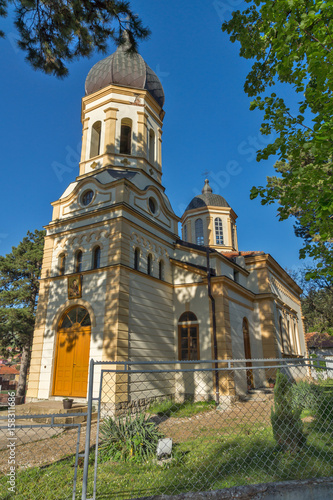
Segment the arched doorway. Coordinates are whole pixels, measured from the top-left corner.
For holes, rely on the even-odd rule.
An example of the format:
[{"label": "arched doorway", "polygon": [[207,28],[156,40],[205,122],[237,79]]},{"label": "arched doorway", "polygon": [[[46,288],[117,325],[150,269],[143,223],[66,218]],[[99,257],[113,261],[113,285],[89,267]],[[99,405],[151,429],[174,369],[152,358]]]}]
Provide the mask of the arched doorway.
[{"label": "arched doorway", "polygon": [[53,396],[60,396],[86,397],[87,389],[89,359],[91,328],[91,320],[88,312],[83,306],[76,306],[64,312],[58,324],[57,334],[56,357],[55,361],[53,387]]},{"label": "arched doorway", "polygon": [[[252,358],[251,353],[250,339],[248,322],[246,318],[244,318],[242,327],[243,331],[244,347],[245,358],[248,360]],[[247,386],[248,390],[254,388],[253,376],[253,372],[251,368],[252,366],[252,362],[248,361],[246,363],[246,370]]]}]

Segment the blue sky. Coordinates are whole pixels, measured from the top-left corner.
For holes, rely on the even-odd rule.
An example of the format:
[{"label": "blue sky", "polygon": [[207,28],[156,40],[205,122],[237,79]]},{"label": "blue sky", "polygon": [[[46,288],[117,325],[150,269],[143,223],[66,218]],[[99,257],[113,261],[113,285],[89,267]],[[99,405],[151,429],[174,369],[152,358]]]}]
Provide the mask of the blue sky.
[{"label": "blue sky", "polygon": [[[201,192],[206,172],[215,192],[224,196],[237,214],[238,239],[240,250],[262,250],[269,253],[284,267],[292,268],[303,263],[297,258],[302,241],[294,236],[292,221],[279,222],[276,215],[276,206],[261,206],[260,200],[250,201],[249,195],[252,185],[265,185],[266,175],[273,175],[273,160],[257,163],[254,151],[268,140],[258,133],[262,117],[259,111],[249,111],[250,100],[243,91],[244,80],[251,64],[239,57],[237,44],[232,44],[221,30],[222,21],[236,8],[242,8],[243,3],[238,0],[204,2],[199,0],[158,2],[153,0],[136,0],[131,2],[134,11],[138,13],[152,32],[150,40],[140,44],[139,52],[161,79],[166,96],[163,141],[163,182],[175,212],[180,216],[192,197]],[[2,195],[0,199],[0,255],[7,253],[21,240],[28,230],[40,229],[51,220],[51,202],[59,198],[67,186],[77,175],[82,127],[80,121],[81,99],[84,94],[84,82],[90,68],[105,55],[97,53],[91,58],[77,61],[69,66],[70,76],[62,80],[34,71],[24,60],[24,55],[15,45],[15,31],[10,18],[1,21],[8,39],[0,41],[2,112]],[[110,43],[108,55],[116,50]]]}]

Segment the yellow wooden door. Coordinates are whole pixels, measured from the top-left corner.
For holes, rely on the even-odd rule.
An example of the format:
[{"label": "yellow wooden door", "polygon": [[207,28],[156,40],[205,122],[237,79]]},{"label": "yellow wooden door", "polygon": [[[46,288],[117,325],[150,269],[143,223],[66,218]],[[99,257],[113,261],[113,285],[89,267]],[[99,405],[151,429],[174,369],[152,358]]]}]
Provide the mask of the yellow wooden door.
[{"label": "yellow wooden door", "polygon": [[90,336],[91,330],[90,326],[86,327],[82,327],[77,324],[70,328],[58,330],[56,357],[54,379],[53,395],[58,396],[86,397],[87,389],[90,343]]},{"label": "yellow wooden door", "polygon": [[80,331],[77,334],[74,352],[73,363],[72,391],[72,395],[78,397],[85,397],[87,393],[88,372],[89,364],[90,338],[90,327],[81,327]]}]

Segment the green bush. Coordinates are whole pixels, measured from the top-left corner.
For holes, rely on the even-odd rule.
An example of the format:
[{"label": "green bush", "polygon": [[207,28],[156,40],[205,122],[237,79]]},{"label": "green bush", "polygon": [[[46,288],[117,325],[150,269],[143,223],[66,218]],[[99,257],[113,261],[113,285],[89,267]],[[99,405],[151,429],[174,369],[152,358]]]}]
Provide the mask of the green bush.
[{"label": "green bush", "polygon": [[155,454],[158,440],[164,437],[159,431],[154,423],[143,413],[131,416],[130,414],[125,417],[118,417],[116,420],[111,417],[106,418],[101,427],[101,433],[103,442],[100,448],[100,454],[102,461],[112,459],[116,461],[123,461],[132,460],[138,462],[146,461],[150,456]]},{"label": "green bush", "polygon": [[306,440],[303,430],[303,424],[301,418],[301,408],[297,409],[293,408],[292,401],[291,384],[287,376],[280,371],[278,371],[274,391],[274,407],[271,411],[271,420],[274,438],[281,447],[287,450],[294,451],[300,448],[305,444]]},{"label": "green bush", "polygon": [[320,401],[322,394],[322,389],[318,385],[304,381],[301,381],[296,384],[292,384],[291,389],[292,408],[295,412],[300,409],[303,410],[308,410],[313,413],[317,413]]}]

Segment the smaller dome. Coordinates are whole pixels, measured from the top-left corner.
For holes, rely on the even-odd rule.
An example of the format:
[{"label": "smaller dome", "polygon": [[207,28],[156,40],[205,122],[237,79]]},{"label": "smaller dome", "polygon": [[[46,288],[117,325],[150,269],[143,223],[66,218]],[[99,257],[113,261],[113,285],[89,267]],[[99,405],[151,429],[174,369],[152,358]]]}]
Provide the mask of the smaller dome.
[{"label": "smaller dome", "polygon": [[206,206],[225,207],[230,207],[225,198],[218,194],[214,194],[212,189],[209,183],[208,179],[206,179],[205,184],[202,190],[202,194],[194,197],[186,208],[185,212],[190,210],[195,209],[201,208]]}]

